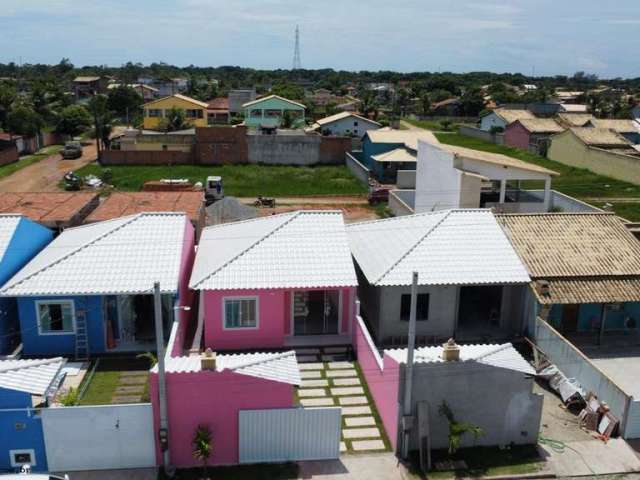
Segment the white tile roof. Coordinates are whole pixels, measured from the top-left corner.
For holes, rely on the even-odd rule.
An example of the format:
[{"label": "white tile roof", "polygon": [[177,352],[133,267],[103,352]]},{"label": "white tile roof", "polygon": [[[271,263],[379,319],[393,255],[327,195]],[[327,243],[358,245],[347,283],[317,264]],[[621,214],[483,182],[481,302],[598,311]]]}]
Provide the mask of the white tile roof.
[{"label": "white tile roof", "polygon": [[478,209],[466,209],[431,212],[382,220],[352,224],[346,227],[354,257],[370,284],[380,286],[398,286],[411,284],[413,270],[418,272],[420,285],[510,284],[530,282],[526,269],[490,210]]},{"label": "white tile roof", "polygon": [[379,162],[398,162],[407,163],[416,162],[417,158],[415,153],[411,153],[408,149],[404,148],[398,148],[387,152],[376,155],[372,155],[372,159]]},{"label": "white tile roof", "polygon": [[65,358],[57,357],[58,358],[43,359],[0,360],[0,388],[4,388],[17,391],[29,393],[33,395],[44,395],[56,378],[65,362]]},{"label": "white tile roof", "polygon": [[74,228],[67,229],[44,249],[0,290],[0,295],[7,296],[121,294],[149,293],[155,281],[159,281],[162,293],[173,293],[177,292],[185,229],[188,219],[184,213],[142,213],[134,215]]},{"label": "white tile roof", "polygon": [[[239,374],[295,385],[301,384],[301,379],[295,351],[289,351],[280,353],[264,353],[216,354],[216,371],[221,372],[225,370],[231,370]],[[164,370],[168,373],[192,373],[201,371],[201,361],[200,356],[190,356],[188,357],[172,357],[167,359]],[[157,365],[150,370],[157,374]]]},{"label": "white tile roof", "polygon": [[289,288],[339,287],[358,286],[341,211],[319,211],[305,210],[210,227],[203,229],[189,287],[198,290]]},{"label": "white tile roof", "polygon": [[341,112],[336,114],[319,119],[315,122],[320,126],[322,126],[347,118],[352,117],[359,120],[375,125],[381,126],[381,124],[375,121],[351,112]]},{"label": "white tile roof", "polygon": [[398,130],[385,127],[379,129],[367,131],[366,136],[368,136],[372,143],[393,143],[402,144],[406,147],[414,150],[418,150],[418,140],[422,140],[428,143],[434,144],[436,145],[440,143],[432,132],[423,129],[405,130]]},{"label": "white tile roof", "polygon": [[[459,345],[460,349],[460,361],[468,363],[474,362],[501,368],[518,371],[527,374],[534,375],[535,371],[533,368],[509,342],[501,345],[493,344]],[[443,346],[434,346],[432,347],[421,347],[416,349],[414,355],[414,363],[418,364],[445,363],[442,358]],[[407,348],[403,349],[391,349],[383,351],[399,363],[406,363],[407,357]]]},{"label": "white tile roof", "polygon": [[9,214],[5,215],[0,215],[0,260],[2,260],[10,243],[12,239],[16,229],[22,218],[20,215],[14,215]]}]

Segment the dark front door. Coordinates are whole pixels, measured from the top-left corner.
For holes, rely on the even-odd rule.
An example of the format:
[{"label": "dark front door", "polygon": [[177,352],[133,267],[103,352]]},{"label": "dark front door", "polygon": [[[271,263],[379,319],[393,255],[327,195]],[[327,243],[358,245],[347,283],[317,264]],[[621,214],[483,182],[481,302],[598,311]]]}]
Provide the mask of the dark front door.
[{"label": "dark front door", "polygon": [[572,333],[577,332],[578,324],[579,304],[568,304],[563,306],[562,319],[562,327],[563,333]]}]

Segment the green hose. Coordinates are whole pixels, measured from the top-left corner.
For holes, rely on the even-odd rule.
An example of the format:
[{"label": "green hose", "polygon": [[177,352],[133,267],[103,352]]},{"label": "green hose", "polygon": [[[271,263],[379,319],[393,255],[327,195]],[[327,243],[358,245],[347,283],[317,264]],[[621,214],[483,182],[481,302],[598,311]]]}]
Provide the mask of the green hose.
[{"label": "green hose", "polygon": [[564,453],[566,446],[565,442],[544,437],[540,434],[538,441],[541,445],[546,445],[550,447],[554,451],[558,453]]}]

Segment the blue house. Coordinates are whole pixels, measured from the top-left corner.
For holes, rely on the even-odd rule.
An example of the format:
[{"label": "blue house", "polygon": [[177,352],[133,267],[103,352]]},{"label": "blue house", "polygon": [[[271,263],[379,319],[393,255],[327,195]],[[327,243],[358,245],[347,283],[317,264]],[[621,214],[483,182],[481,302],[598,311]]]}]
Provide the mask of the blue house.
[{"label": "blue house", "polygon": [[[52,231],[20,215],[0,215],[0,285],[3,285],[53,239]],[[15,299],[7,298],[0,298],[0,354],[5,354],[20,343],[19,326],[17,320],[17,305]]]},{"label": "blue house", "polygon": [[[94,354],[122,351],[149,351],[155,348],[153,289],[155,281],[160,283],[165,339],[169,333],[177,307],[190,305],[192,297],[188,287],[188,278],[194,255],[194,229],[186,215],[181,213],[144,213],[67,229],[44,249],[0,289],[0,296],[16,298],[24,355],[71,355],[82,359]],[[188,315],[187,309],[180,309],[179,315]]]},{"label": "blue house", "polygon": [[0,362],[0,471],[14,471],[27,463],[34,471],[47,471],[47,462],[42,422],[37,409],[47,407],[50,396],[55,394],[59,376],[65,361],[60,357],[43,360],[4,360]]},{"label": "blue house", "polygon": [[397,130],[385,128],[375,130],[371,130],[366,133],[363,139],[362,149],[362,160],[365,166],[373,172],[374,177],[383,183],[396,183],[397,170],[416,170],[417,146],[419,139],[432,143],[440,143],[431,132],[424,130]]}]

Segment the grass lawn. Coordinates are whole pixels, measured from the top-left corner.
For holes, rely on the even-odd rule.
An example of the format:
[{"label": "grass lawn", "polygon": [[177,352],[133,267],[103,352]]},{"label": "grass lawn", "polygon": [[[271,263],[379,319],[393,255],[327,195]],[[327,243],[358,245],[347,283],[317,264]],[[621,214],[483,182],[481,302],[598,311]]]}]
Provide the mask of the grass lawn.
[{"label": "grass lawn", "polygon": [[44,159],[51,155],[58,153],[62,149],[62,145],[51,145],[40,150],[34,154],[21,157],[17,162],[5,165],[0,167],[0,178],[8,176],[19,170]]},{"label": "grass lawn", "polygon": [[[423,120],[404,118],[401,119],[417,127],[426,129],[434,131],[441,131],[445,130],[442,124],[442,120]],[[458,129],[461,123],[457,122],[452,122],[447,128],[453,132]]]},{"label": "grass lawn", "polygon": [[[515,446],[506,450],[501,450],[496,447],[481,447],[461,449],[450,459],[454,460],[462,460],[467,464],[467,469],[443,471],[433,471],[428,474],[428,479],[450,479],[464,477],[495,476],[504,475],[514,476],[539,472],[544,466],[544,462],[539,456],[535,446]],[[450,458],[445,450],[432,451],[432,464],[446,460]]]},{"label": "grass lawn", "polygon": [[[245,465],[218,467],[208,467],[206,477],[217,480],[289,480],[298,478],[298,466],[294,463],[286,463],[282,464],[265,464]],[[205,477],[202,468],[190,468],[188,469],[178,469],[173,478],[176,480],[198,480]],[[163,480],[168,477],[159,472],[158,479]]]},{"label": "grass lawn", "polygon": [[[158,180],[165,178],[187,178],[193,182],[204,182],[207,176],[218,175],[223,176],[225,195],[248,197],[259,195],[270,196],[323,195],[366,194],[366,189],[350,172],[346,166],[323,166],[307,167],[285,166],[245,165],[206,166],[192,165],[178,165],[174,166],[111,166],[113,177],[112,183],[118,190],[139,191],[145,181]],[[99,176],[103,168],[94,163],[79,169],[75,172],[82,176],[90,174]]]},{"label": "grass lawn", "polygon": [[[603,198],[640,197],[640,186],[596,174],[588,170],[571,167],[521,150],[494,144],[455,133],[436,133],[437,138],[443,143],[485,151],[504,154],[531,163],[556,171],[561,175],[552,179],[552,188],[567,195],[586,201],[590,198]],[[640,219],[640,203],[617,203],[611,202],[614,206],[614,211],[619,215],[630,220]],[[592,202],[593,205],[602,208],[602,202]]]},{"label": "grass lawn", "polygon": [[[80,405],[104,405],[111,404],[115,392],[120,382],[121,373],[124,371],[146,371],[149,367],[149,362],[145,359],[139,359],[138,358],[103,358],[99,359],[99,363],[94,375],[89,381],[90,382],[84,394],[78,403]],[[148,401],[148,381],[145,387],[145,392],[141,401]]]}]

